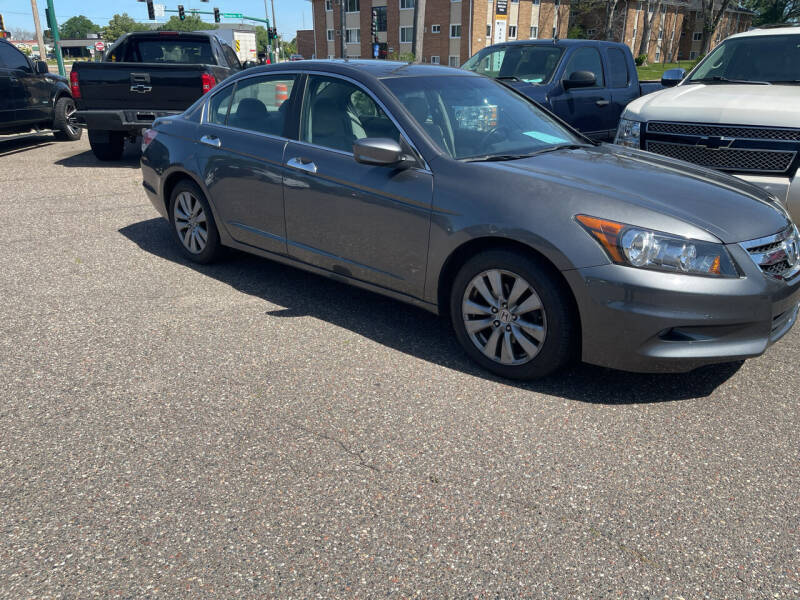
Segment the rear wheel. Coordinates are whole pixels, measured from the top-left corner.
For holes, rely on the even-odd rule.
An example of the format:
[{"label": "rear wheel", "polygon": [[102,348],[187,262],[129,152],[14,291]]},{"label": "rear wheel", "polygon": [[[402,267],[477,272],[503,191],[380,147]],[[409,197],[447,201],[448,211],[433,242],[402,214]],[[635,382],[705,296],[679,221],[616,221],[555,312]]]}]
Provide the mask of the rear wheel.
[{"label": "rear wheel", "polygon": [[121,158],[124,150],[125,136],[124,132],[117,131],[95,130],[89,130],[88,135],[91,148],[95,156],[102,161],[115,161]]},{"label": "rear wheel", "polygon": [[450,306],[452,323],[459,341],[469,356],[489,371],[506,378],[527,380],[545,376],[564,366],[574,358],[577,345],[578,323],[569,292],[549,267],[513,250],[493,250],[476,255],[463,266],[456,277],[451,292]]},{"label": "rear wheel", "polygon": [[222,248],[217,228],[209,206],[201,190],[195,183],[188,180],[183,180],[176,185],[171,194],[169,214],[173,232],[185,256],[194,262],[205,264],[213,261],[220,256]]},{"label": "rear wheel", "polygon": [[54,109],[54,115],[53,128],[56,139],[64,141],[75,141],[81,138],[82,133],[82,129],[76,126],[74,119],[76,111],[76,107],[73,99],[68,97],[62,97],[57,100]]}]

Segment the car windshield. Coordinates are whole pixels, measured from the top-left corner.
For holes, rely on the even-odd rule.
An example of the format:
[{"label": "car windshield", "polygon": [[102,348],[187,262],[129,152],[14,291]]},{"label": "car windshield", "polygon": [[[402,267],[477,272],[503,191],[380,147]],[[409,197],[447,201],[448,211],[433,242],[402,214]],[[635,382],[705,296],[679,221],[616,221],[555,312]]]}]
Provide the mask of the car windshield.
[{"label": "car windshield", "polygon": [[426,76],[389,78],[382,80],[422,128],[444,153],[455,159],[511,159],[568,145],[585,143],[582,139],[547,115],[526,99],[502,85],[489,79],[472,76]]},{"label": "car windshield", "polygon": [[558,65],[564,49],[550,45],[511,45],[485,48],[472,57],[464,64],[462,68],[494,78],[503,78],[539,84],[548,82],[551,78]]},{"label": "car windshield", "polygon": [[733,38],[724,42],[712,51],[697,67],[687,80],[687,83],[714,83],[793,84],[800,83],[800,35],[761,35],[750,37]]}]

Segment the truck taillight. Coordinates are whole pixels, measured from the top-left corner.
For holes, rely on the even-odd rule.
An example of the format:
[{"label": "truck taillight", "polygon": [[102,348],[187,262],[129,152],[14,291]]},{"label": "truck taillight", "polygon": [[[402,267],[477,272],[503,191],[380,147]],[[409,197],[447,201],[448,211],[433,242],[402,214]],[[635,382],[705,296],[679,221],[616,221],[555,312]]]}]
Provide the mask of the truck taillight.
[{"label": "truck taillight", "polygon": [[150,128],[143,130],[142,134],[141,151],[144,152],[151,143],[157,136],[157,130]]},{"label": "truck taillight", "polygon": [[79,78],[78,73],[73,69],[70,74],[70,85],[73,98],[77,99],[81,98],[81,91],[79,85]]},{"label": "truck taillight", "polygon": [[216,84],[216,80],[214,76],[208,73],[202,73],[202,93],[204,94],[211,90]]}]

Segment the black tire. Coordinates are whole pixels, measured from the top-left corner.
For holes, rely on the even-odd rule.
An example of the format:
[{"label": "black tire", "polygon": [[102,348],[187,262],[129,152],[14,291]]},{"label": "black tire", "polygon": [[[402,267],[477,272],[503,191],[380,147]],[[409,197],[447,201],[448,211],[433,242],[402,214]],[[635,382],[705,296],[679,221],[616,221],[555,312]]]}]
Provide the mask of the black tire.
[{"label": "black tire", "polygon": [[[169,203],[169,218],[172,232],[183,254],[193,262],[201,264],[208,264],[219,258],[223,251],[218,232],[211,209],[203,193],[195,183],[189,180],[182,180],[173,189]],[[198,251],[193,251],[185,242],[186,238],[191,241],[192,234],[188,238],[179,233],[178,220],[182,221],[181,225],[188,224],[182,231],[187,232],[191,226],[185,219],[181,219],[176,210],[187,214],[191,211],[181,209],[179,197],[183,194],[187,194],[199,204],[205,217],[204,221],[196,223],[200,230],[203,225],[206,234],[204,247]],[[200,243],[202,237],[195,239],[195,245]]]},{"label": "black tire", "polygon": [[[579,333],[579,320],[570,291],[551,266],[540,259],[512,250],[497,249],[480,253],[467,261],[456,275],[450,294],[450,308],[451,320],[458,340],[468,355],[485,369],[502,377],[518,380],[529,380],[547,376],[576,359]],[[468,287],[474,295],[479,290],[472,284],[480,275],[492,271],[502,271],[501,286],[505,291],[498,302],[499,313],[493,314],[487,310],[485,315],[478,316],[473,310],[463,308]],[[526,333],[518,326],[538,317],[537,327],[544,326],[544,339],[538,343],[537,352],[520,364],[503,364],[498,354],[504,352],[504,336],[508,335],[511,342],[509,355],[515,360],[524,361],[528,355],[516,336]],[[510,289],[515,275],[530,285],[513,306],[521,308],[526,298],[538,295],[541,307],[532,312],[516,315],[513,310],[503,310],[503,299],[511,300]],[[476,333],[467,331],[464,319],[489,320],[492,324]],[[494,355],[494,359],[488,357],[478,346],[481,340],[475,341],[476,337],[484,338],[486,351]],[[537,340],[526,335],[524,341],[526,346],[537,345]],[[497,343],[490,344],[493,329],[499,329]],[[486,308],[496,312],[487,301]],[[500,321],[501,313],[507,321]],[[479,299],[482,307],[483,295]]]},{"label": "black tire", "polygon": [[120,160],[124,151],[125,140],[125,136],[124,132],[114,131],[107,131],[89,130],[88,135],[91,148],[95,156],[102,161],[115,161]]},{"label": "black tire", "polygon": [[80,139],[82,135],[82,129],[74,125],[71,125],[69,116],[75,112],[75,104],[73,99],[69,97],[61,97],[56,102],[54,109],[54,118],[53,123],[54,137],[61,141],[76,141]]}]

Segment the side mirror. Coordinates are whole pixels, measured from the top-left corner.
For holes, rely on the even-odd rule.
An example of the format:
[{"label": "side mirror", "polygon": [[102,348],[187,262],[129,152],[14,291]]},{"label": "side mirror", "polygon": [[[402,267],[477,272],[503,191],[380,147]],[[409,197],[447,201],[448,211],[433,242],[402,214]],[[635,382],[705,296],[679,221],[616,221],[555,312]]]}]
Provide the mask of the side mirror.
[{"label": "side mirror", "polygon": [[243,63],[242,68],[244,69],[248,69],[253,67],[258,66],[258,62],[250,60],[248,60]]},{"label": "side mirror", "polygon": [[666,70],[662,75],[661,84],[665,87],[673,87],[682,81],[685,77],[686,73],[685,69],[681,68],[675,68]]},{"label": "side mirror", "polygon": [[596,77],[594,73],[590,71],[576,71],[571,73],[568,78],[563,80],[564,89],[581,88],[596,86]]},{"label": "side mirror", "polygon": [[363,138],[355,142],[353,146],[354,159],[358,162],[363,164],[379,166],[403,166],[404,163],[410,163],[411,159],[405,152],[397,141],[387,138]]},{"label": "side mirror", "polygon": [[35,72],[39,74],[45,74],[49,73],[49,68],[48,64],[44,61],[38,60],[40,61],[35,61]]}]

